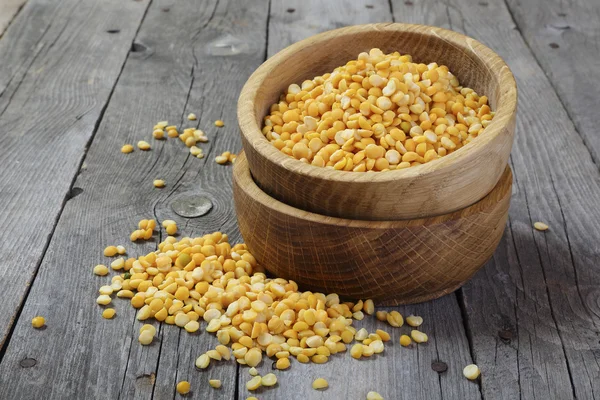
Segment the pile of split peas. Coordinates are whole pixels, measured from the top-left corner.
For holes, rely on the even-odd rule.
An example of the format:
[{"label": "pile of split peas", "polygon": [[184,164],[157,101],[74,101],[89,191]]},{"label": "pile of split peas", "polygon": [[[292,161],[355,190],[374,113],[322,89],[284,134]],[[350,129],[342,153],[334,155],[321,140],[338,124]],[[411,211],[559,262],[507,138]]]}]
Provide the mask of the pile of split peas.
[{"label": "pile of split peas", "polygon": [[473,89],[461,86],[458,79],[445,65],[414,63],[411,56],[398,53],[385,54],[375,47],[333,71],[298,84],[291,84],[270,109],[270,114],[265,117],[262,132],[271,143],[282,152],[311,165],[355,172],[382,171],[407,168],[430,162],[456,151],[484,133],[494,116],[488,104],[488,98],[477,94]]},{"label": "pile of split peas", "polygon": [[[426,342],[429,337],[418,329],[423,323],[423,317],[411,315],[405,318],[397,311],[376,311],[372,299],[344,303],[337,294],[326,294],[300,291],[295,281],[268,277],[244,244],[231,245],[226,234],[218,232],[194,238],[186,237],[176,238],[177,227],[174,221],[166,220],[161,224],[169,236],[158,246],[158,250],[139,257],[125,258],[126,250],[123,246],[107,246],[103,252],[106,257],[116,257],[110,264],[111,269],[117,272],[108,283],[100,287],[97,303],[106,307],[101,314],[108,319],[115,317],[115,309],[111,308],[113,297],[129,299],[131,305],[138,310],[136,318],[141,321],[155,320],[180,327],[191,333],[202,329],[215,335],[219,343],[216,347],[198,356],[195,362],[197,368],[203,370],[213,363],[234,359],[237,363],[248,366],[251,377],[246,386],[249,391],[277,384],[277,376],[272,373],[260,377],[255,369],[266,356],[275,360],[275,369],[282,370],[290,369],[292,358],[301,363],[323,364],[336,354],[348,351],[355,360],[383,353],[391,338],[390,332],[380,329],[370,332],[364,328],[354,328],[353,322],[371,315],[395,328],[401,328],[405,323],[412,328],[400,337],[400,345],[407,347]],[[151,238],[158,225],[154,219],[141,220],[130,237],[132,241]],[[158,332],[153,325],[143,324],[139,331],[139,342],[143,345],[150,345]],[[93,268],[96,275],[105,276],[110,272],[106,265],[98,265]],[[330,384],[322,378],[313,383],[314,389],[324,389]],[[189,392],[189,382],[181,381],[176,388],[182,394]],[[220,389],[221,381],[209,378],[209,386]]]}]

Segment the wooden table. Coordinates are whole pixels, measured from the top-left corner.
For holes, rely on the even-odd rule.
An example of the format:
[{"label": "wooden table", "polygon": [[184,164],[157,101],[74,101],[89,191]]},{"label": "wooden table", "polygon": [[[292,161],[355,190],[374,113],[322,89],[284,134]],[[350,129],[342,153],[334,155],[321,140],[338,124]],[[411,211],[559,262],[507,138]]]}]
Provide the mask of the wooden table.
[{"label": "wooden table", "polygon": [[[110,321],[102,319],[94,298],[103,279],[92,275],[92,266],[105,261],[101,250],[108,244],[125,244],[133,256],[156,249],[156,240],[132,245],[127,236],[141,218],[176,219],[183,233],[192,236],[222,229],[235,242],[240,240],[232,207],[231,167],[215,164],[214,157],[221,152],[241,150],[235,112],[238,93],[249,74],[267,58],[291,43],[318,32],[352,24],[392,21],[437,25],[465,33],[486,43],[506,60],[518,80],[520,99],[516,138],[511,159],[515,180],[509,223],[496,255],[468,284],[454,294],[428,303],[397,308],[403,314],[421,314],[430,343],[408,350],[397,345],[399,329],[383,355],[364,361],[353,361],[348,354],[335,356],[326,365],[294,365],[279,375],[279,386],[257,393],[262,399],[364,399],[368,390],[376,390],[387,399],[600,399],[600,177],[598,167],[600,148],[596,111],[600,87],[599,28],[600,4],[595,0],[562,1],[372,0],[319,1],[315,0],[101,0],[2,0],[0,8],[0,106],[0,302],[0,399],[78,399],[181,398],[175,392],[176,381],[190,380],[194,399],[246,399],[248,371],[231,362],[197,372],[193,360],[217,342],[209,333],[191,335],[173,326],[160,326],[158,338],[151,346],[139,346],[134,309],[124,301],[117,301],[117,317]],[[208,133],[204,159],[192,158],[179,141],[154,142],[152,151],[122,155],[120,145],[150,138],[153,123],[166,119],[180,126],[191,111],[198,115],[197,125]],[[209,196],[215,207],[205,216],[191,220],[175,215],[170,205],[183,195]],[[462,368],[473,361],[481,367],[483,380],[471,383],[462,377]],[[311,390],[311,381],[318,377],[328,378],[331,387],[323,393]],[[34,331],[30,321],[34,315],[45,315],[48,328]],[[534,221],[545,221],[551,229],[542,234],[531,227]],[[208,386],[208,377],[222,379],[223,387],[217,391]],[[384,325],[369,317],[357,324],[373,328]],[[166,179],[167,187],[160,191],[151,185],[154,178]],[[447,363],[447,372],[433,371],[432,361]],[[226,122],[219,131],[212,123],[219,118]],[[262,362],[261,373],[271,370],[270,362]]]}]

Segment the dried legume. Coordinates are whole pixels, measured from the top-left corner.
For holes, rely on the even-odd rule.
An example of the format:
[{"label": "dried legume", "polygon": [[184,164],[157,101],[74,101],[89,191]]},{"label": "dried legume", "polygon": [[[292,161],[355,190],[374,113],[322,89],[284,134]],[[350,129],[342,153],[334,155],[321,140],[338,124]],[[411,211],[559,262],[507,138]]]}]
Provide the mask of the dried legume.
[{"label": "dried legume", "polygon": [[467,365],[463,370],[463,373],[466,378],[470,380],[474,380],[478,378],[480,375],[480,370],[478,366],[474,364],[469,364],[471,365]]},{"label": "dried legume", "polygon": [[190,383],[187,381],[179,381],[181,382],[177,383],[176,389],[178,393],[184,395],[190,392]]},{"label": "dried legume", "polygon": [[214,388],[217,389],[221,387],[222,385],[222,384],[221,380],[216,379],[213,379],[209,380],[209,385]]},{"label": "dried legume", "polygon": [[312,387],[316,390],[328,388],[328,381],[323,378],[317,378],[317,379],[313,381]]},{"label": "dried legume", "polygon": [[282,152],[306,163],[339,170],[361,172],[400,169],[427,163],[458,150],[482,134],[494,116],[486,96],[480,96],[470,88],[463,87],[446,66],[435,63],[425,64],[413,63],[411,55],[402,55],[397,52],[387,55],[375,48],[329,73],[305,81],[300,85],[292,83],[280,97],[280,101],[271,106],[269,115],[265,117],[262,132],[272,144]]}]

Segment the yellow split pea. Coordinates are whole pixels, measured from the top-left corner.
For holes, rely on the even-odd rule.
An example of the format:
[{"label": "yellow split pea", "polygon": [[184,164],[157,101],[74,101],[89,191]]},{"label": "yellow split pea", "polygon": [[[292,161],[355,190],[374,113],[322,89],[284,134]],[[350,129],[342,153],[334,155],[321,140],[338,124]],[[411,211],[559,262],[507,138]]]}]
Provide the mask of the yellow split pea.
[{"label": "yellow split pea", "polygon": [[121,151],[122,153],[126,154],[130,153],[134,151],[134,147],[133,146],[129,144],[126,144],[122,146]]},{"label": "yellow split pea", "polygon": [[463,87],[445,65],[414,63],[411,56],[398,53],[384,54],[380,49],[371,49],[369,53],[361,52],[356,60],[352,60],[332,72],[298,84],[291,84],[270,109],[270,114],[265,117],[262,132],[273,145],[285,154],[315,166],[358,172],[402,169],[430,162],[458,150],[484,132],[494,116],[486,96],[480,96],[470,88]]},{"label": "yellow split pea", "polygon": [[[390,333],[380,330],[370,334],[366,329],[357,330],[352,324],[358,311],[374,312],[374,303],[370,300],[360,300],[355,303],[342,301],[337,294],[301,292],[295,282],[279,278],[267,278],[262,268],[244,244],[231,245],[226,234],[216,232],[199,237],[183,237],[178,240],[172,235],[177,227],[174,220],[162,220],[162,225],[170,235],[159,244],[157,250],[136,258],[116,258],[110,266],[120,272],[111,278],[112,284],[100,287],[97,301],[100,305],[109,306],[116,291],[116,297],[130,299],[130,304],[137,309],[136,318],[141,321],[153,320],[180,327],[191,333],[200,331],[203,319],[207,324],[203,330],[215,334],[220,344],[200,355],[195,361],[195,367],[205,369],[214,363],[234,358],[239,364],[247,365],[252,376],[246,387],[250,390],[275,385],[278,377],[271,373],[261,377],[255,367],[261,364],[265,355],[276,358],[276,368],[282,370],[290,368],[292,356],[300,363],[326,364],[334,354],[346,352],[355,338],[364,340],[350,351],[355,358],[367,357],[384,352],[384,341],[390,341]],[[141,327],[138,339],[141,345],[152,345],[157,329],[149,323]],[[152,232],[156,224],[155,220],[145,219],[138,222],[138,230]],[[390,316],[401,317],[391,311]]]},{"label": "yellow split pea", "polygon": [[37,316],[32,319],[32,326],[37,329],[42,328],[45,324],[45,318],[40,316]]}]

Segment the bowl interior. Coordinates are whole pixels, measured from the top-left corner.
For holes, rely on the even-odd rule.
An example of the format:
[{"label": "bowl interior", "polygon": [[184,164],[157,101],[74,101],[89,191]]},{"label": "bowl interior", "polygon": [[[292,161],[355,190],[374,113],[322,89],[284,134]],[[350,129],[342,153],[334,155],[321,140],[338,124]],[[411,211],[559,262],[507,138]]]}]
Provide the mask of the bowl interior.
[{"label": "bowl interior", "polygon": [[254,105],[254,116],[258,125],[262,127],[262,120],[272,104],[279,101],[279,97],[291,83],[299,83],[331,71],[337,67],[357,57],[360,52],[367,52],[372,48],[377,47],[387,54],[395,51],[413,56],[413,61],[427,64],[432,62],[447,65],[452,73],[456,75],[462,85],[474,89],[478,94],[488,96],[492,110],[496,110],[500,94],[500,86],[499,77],[495,70],[485,63],[480,52],[475,52],[469,43],[472,39],[450,32],[458,37],[451,38],[433,33],[444,30],[431,27],[429,31],[397,30],[354,30],[346,28],[341,34],[317,38],[304,46],[285,49],[285,57],[280,58],[278,63],[270,66],[270,71],[256,93]]}]

